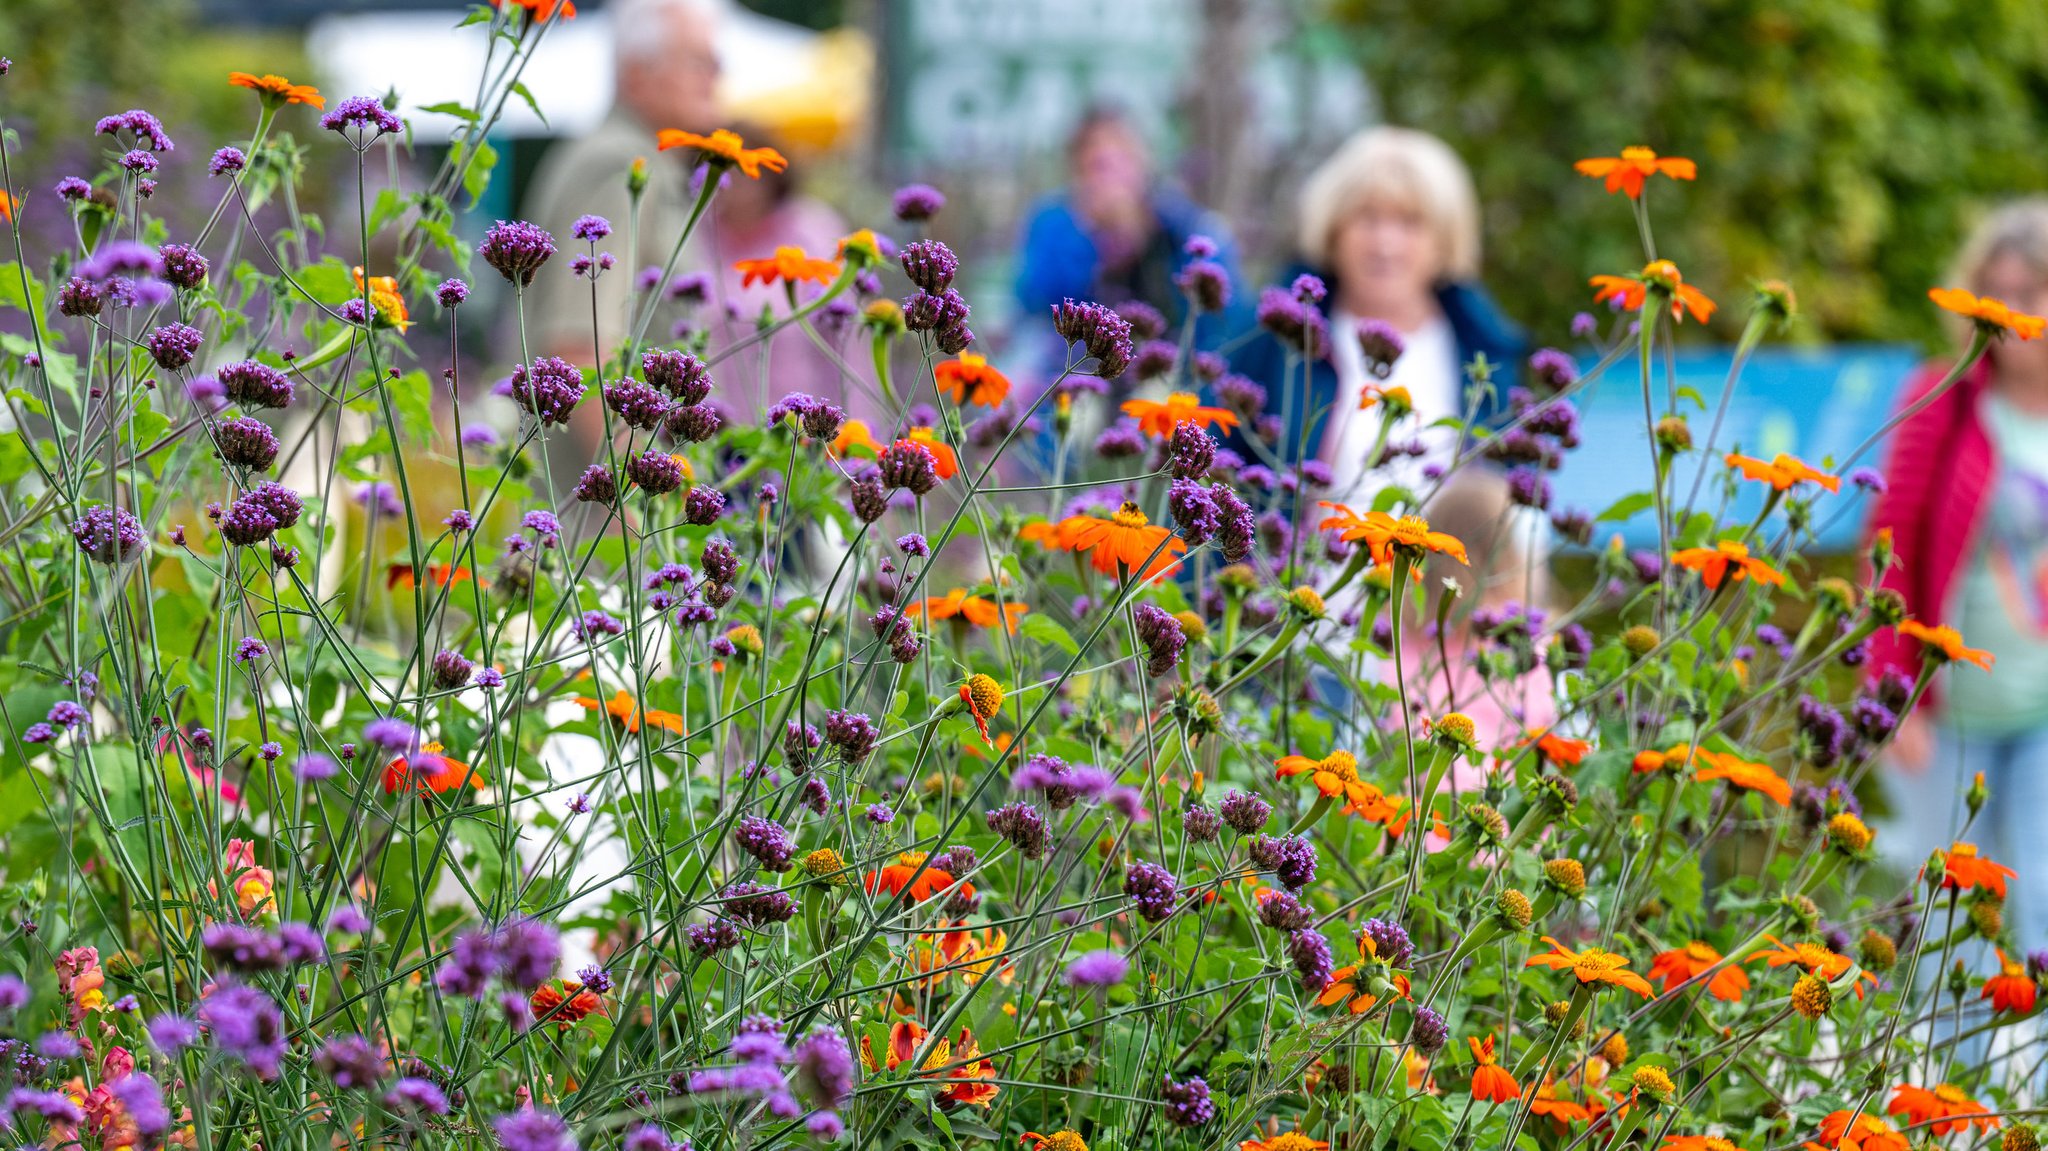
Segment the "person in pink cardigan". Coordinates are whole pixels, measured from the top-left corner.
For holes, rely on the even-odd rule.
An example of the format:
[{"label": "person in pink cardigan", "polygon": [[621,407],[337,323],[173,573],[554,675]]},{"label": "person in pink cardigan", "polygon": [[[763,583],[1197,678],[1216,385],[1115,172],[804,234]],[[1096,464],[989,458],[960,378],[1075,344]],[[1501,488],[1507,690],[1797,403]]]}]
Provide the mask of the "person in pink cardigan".
[{"label": "person in pink cardigan", "polygon": [[[1898,559],[1882,583],[1904,595],[1910,613],[1925,624],[1950,626],[1996,658],[1992,675],[1962,664],[1940,672],[1915,715],[1903,716],[1885,782],[1893,816],[1879,843],[1902,870],[1918,869],[1932,849],[1948,847],[1969,816],[1962,796],[1975,773],[1983,773],[1992,798],[1967,836],[1992,858],[2011,863],[2038,855],[2048,809],[2048,340],[1994,342],[1984,358],[1895,430],[1870,532],[1890,530]],[[2048,313],[2048,198],[2007,204],[1984,220],[1966,244],[1950,283],[2032,314]],[[2048,906],[2038,868],[2024,868],[2009,893],[2005,916],[2020,950],[2048,946]],[[1887,631],[1872,639],[1872,674],[1928,674],[1917,644]],[[1902,411],[1932,395],[1953,363],[1932,363],[1913,376],[1901,398]]]}]

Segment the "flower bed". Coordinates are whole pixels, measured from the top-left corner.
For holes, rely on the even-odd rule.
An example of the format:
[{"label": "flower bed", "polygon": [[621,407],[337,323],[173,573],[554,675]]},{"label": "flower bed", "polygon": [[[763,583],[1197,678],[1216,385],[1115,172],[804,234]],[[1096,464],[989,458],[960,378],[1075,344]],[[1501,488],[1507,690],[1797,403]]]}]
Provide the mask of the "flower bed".
[{"label": "flower bed", "polygon": [[[52,261],[0,266],[7,390],[6,729],[8,1124],[23,1143],[147,1146],[488,1145],[519,1151],[985,1143],[1043,1148],[1592,1146],[1902,1148],[1931,1139],[2031,1148],[2025,1051],[1994,1043],[2036,1011],[2039,964],[1996,950],[2008,869],[1959,840],[1891,900],[1854,794],[1926,682],[1846,673],[1883,628],[1918,641],[1933,664],[1989,661],[1874,584],[1894,559],[1879,537],[1863,582],[1799,579],[1805,528],[1851,506],[1837,466],[1727,453],[1655,379],[1660,343],[1717,308],[1668,258],[1596,281],[1595,368],[1541,351],[1495,427],[1471,429],[1457,467],[1354,507],[1325,497],[1334,477],[1277,439],[1264,392],[1146,309],[1070,301],[1055,313],[1065,370],[1029,395],[978,354],[953,252],[924,232],[944,200],[928,188],[898,194],[900,244],[863,229],[829,255],[787,249],[741,262],[745,276],[787,289],[762,332],[802,326],[883,402],[872,420],[818,397],[787,395],[759,421],[721,393],[765,368],[757,341],[712,354],[699,336],[650,332],[685,245],[591,215],[565,236],[500,221],[470,253],[450,224],[489,173],[482,138],[556,10],[508,5],[479,27],[509,60],[425,189],[315,227],[291,205],[289,147],[353,149],[358,178],[405,143],[394,109],[237,72],[259,106],[252,137],[214,153],[208,184],[155,186],[172,133],[143,110],[100,119],[106,166],[54,185],[76,226]],[[1547,503],[1543,473],[1578,445],[1572,396],[1602,378],[1643,392],[1645,446],[1661,483],[1608,513],[1655,509],[1660,552],[1604,555],[1592,594],[1560,612],[1522,601],[1469,610],[1434,577],[1484,560],[1420,514],[1458,471],[1502,468],[1516,504]],[[487,401],[462,387],[452,337],[492,295],[518,318],[539,276],[636,275],[632,316],[594,319],[598,368],[531,355]],[[699,204],[785,160],[730,133],[665,132],[649,146],[691,150]],[[1332,340],[1312,276],[1261,297],[1260,321],[1298,369]],[[1628,204],[1647,246],[1656,182],[1697,176],[1691,163],[1638,150],[1579,164]],[[1977,333],[1951,381],[1995,339],[2038,337],[2043,321],[1961,293],[1934,293]],[[1184,283],[1192,316],[1238,290],[1198,251]],[[1755,292],[1744,349],[1791,317],[1789,288]],[[1752,523],[1717,522],[1716,496],[1754,482],[1771,493]],[[176,240],[153,210],[176,196],[203,208],[204,226]],[[1490,731],[1467,712],[1515,713],[1539,695],[1552,722]],[[1381,378],[1402,353],[1398,332],[1358,333]],[[1392,386],[1367,395],[1405,435],[1408,397]],[[1108,412],[1104,381],[1127,376],[1152,389]],[[1558,510],[1556,528],[1584,542],[1593,518]],[[1795,635],[1774,623],[1790,600],[1807,603]]]}]

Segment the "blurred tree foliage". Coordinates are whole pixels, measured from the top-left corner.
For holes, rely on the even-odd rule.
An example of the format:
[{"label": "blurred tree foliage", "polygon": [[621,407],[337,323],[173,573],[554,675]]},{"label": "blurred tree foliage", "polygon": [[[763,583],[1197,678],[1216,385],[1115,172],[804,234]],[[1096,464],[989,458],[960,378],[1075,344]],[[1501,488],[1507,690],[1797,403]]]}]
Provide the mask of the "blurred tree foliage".
[{"label": "blurred tree foliage", "polygon": [[[1809,336],[1941,340],[1927,298],[1976,214],[2001,198],[2048,189],[2048,4],[2029,0],[1333,0],[1384,100],[1388,120],[1439,132],[1470,161],[1485,203],[1488,281],[1511,312],[1551,337],[1560,334],[1591,273],[1624,271],[1643,262],[1626,209],[1569,168],[1570,161],[1639,143],[1699,161],[1701,179],[1690,186],[1661,181],[1650,192],[1661,254],[1677,260],[1689,278],[1729,305],[1743,301],[1747,278],[1781,276],[1798,290]],[[1748,310],[1740,305],[1715,322],[1727,340]],[[1559,252],[1575,253],[1576,264],[1559,267]]]},{"label": "blurred tree foliage", "polygon": [[287,30],[218,30],[196,20],[191,0],[0,0],[0,49],[15,65],[6,80],[4,115],[8,128],[20,135],[20,150],[11,155],[17,184],[35,198],[62,174],[92,175],[98,168],[102,141],[92,138],[92,125],[99,117],[136,106],[159,115],[179,148],[166,162],[166,178],[204,178],[205,162],[214,149],[253,130],[257,105],[250,92],[226,84],[228,71],[273,72],[314,84],[299,35]]}]

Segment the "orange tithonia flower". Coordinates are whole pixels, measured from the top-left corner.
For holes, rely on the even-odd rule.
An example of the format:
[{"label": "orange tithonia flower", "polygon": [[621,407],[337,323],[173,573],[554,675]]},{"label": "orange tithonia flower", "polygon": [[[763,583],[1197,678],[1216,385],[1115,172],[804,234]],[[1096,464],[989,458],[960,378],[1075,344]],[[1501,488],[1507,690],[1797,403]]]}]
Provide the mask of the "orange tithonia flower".
[{"label": "orange tithonia flower", "polygon": [[780,281],[793,285],[806,280],[828,285],[839,275],[840,265],[834,261],[809,257],[799,246],[778,246],[771,257],[735,261],[734,268],[742,273],[742,287],[757,283],[770,284]]},{"label": "orange tithonia flower", "polygon": [[1062,1129],[1048,1135],[1028,1131],[1020,1138],[1020,1142],[1035,1151],[1088,1151],[1088,1145],[1079,1133],[1070,1129]]},{"label": "orange tithonia flower", "polygon": [[742,136],[725,129],[719,129],[706,136],[674,129],[662,129],[657,134],[658,150],[666,150],[677,147],[697,148],[712,164],[738,167],[747,177],[758,179],[763,169],[773,172],[783,172],[787,166],[787,160],[772,147],[746,148]]},{"label": "orange tithonia flower", "polygon": [[1565,738],[1548,729],[1540,733],[1530,733],[1534,737],[1529,741],[1544,759],[1564,767],[1574,767],[1580,764],[1591,749],[1590,742]]},{"label": "orange tithonia flower", "polygon": [[1646,774],[1668,769],[1676,770],[1689,765],[1698,757],[1690,744],[1680,743],[1662,751],[1650,749],[1637,753],[1632,760],[1632,772]]},{"label": "orange tithonia flower", "polygon": [[1297,755],[1284,757],[1276,761],[1277,777],[1287,777],[1307,774],[1319,793],[1326,797],[1346,799],[1347,810],[1374,822],[1385,823],[1397,816],[1397,808],[1389,803],[1381,789],[1358,777],[1356,759],[1350,752],[1339,749],[1319,760]]},{"label": "orange tithonia flower", "polygon": [[2002,971],[1986,980],[1980,998],[1992,1000],[1994,1014],[2007,1012],[2024,1015],[2034,1011],[2038,994],[2038,984],[2028,973],[2025,964],[2012,962],[2002,949],[1995,949]]},{"label": "orange tithonia flower", "polygon": [[[468,567],[452,567],[448,564],[430,563],[427,568],[429,580],[436,586],[445,588],[452,583],[459,583],[473,578],[473,574]],[[406,564],[392,564],[387,571],[387,589],[398,589],[411,590],[419,583],[414,567]]]},{"label": "orange tithonia flower", "polygon": [[[1662,981],[1664,993],[1668,995],[1677,987],[1689,982],[1721,962],[1723,955],[1707,944],[1696,940],[1683,947],[1664,951],[1654,956],[1649,974],[1650,981]],[[1723,1001],[1738,1002],[1751,983],[1747,974],[1738,967],[1732,965],[1719,969],[1706,983],[1708,994]]]},{"label": "orange tithonia flower", "polygon": [[956,360],[941,362],[933,368],[936,385],[940,392],[949,394],[956,404],[974,404],[991,407],[998,406],[1010,391],[1010,381],[981,355],[966,352]]},{"label": "orange tithonia flower", "polygon": [[1930,1089],[1904,1084],[1899,1085],[1886,1109],[1887,1114],[1906,1116],[1909,1123],[1916,1125],[1932,1122],[1932,1133],[1938,1137],[1969,1128],[1974,1123],[1982,1132],[1998,1127],[2002,1121],[1982,1104],[1972,1099],[1956,1086],[1944,1083]]},{"label": "orange tithonia flower", "polygon": [[943,441],[931,426],[918,426],[910,429],[904,439],[923,447],[934,457],[936,474],[941,481],[948,481],[958,474],[959,468],[958,457],[952,447]]},{"label": "orange tithonia flower", "polygon": [[1178,561],[1174,557],[1186,551],[1186,542],[1164,527],[1152,524],[1134,502],[1126,501],[1107,519],[1084,515],[1071,516],[1058,523],[1050,545],[1065,550],[1090,553],[1093,569],[1104,574],[1117,574],[1120,569],[1141,580],[1150,580],[1174,568]]},{"label": "orange tithonia flower", "polygon": [[1590,1121],[1594,1113],[1583,1104],[1557,1097],[1555,1081],[1546,1081],[1531,1093],[1530,1110],[1532,1114],[1550,1118],[1561,1132],[1569,1123]]},{"label": "orange tithonia flower", "polygon": [[396,279],[389,276],[366,277],[362,266],[357,266],[352,269],[356,291],[360,296],[366,294],[377,322],[403,333],[411,326],[409,315]]},{"label": "orange tithonia flower", "polygon": [[1123,413],[1137,418],[1141,433],[1161,437],[1170,436],[1177,425],[1185,421],[1193,421],[1206,430],[1213,426],[1228,431],[1236,427],[1239,421],[1235,413],[1226,409],[1200,405],[1198,396],[1190,393],[1176,392],[1163,401],[1136,399],[1126,401],[1122,406]]},{"label": "orange tithonia flower", "polygon": [[[1011,983],[1015,976],[1013,966],[1003,957],[1007,947],[1007,933],[1000,928],[985,927],[977,931],[968,928],[962,923],[956,923],[953,928],[938,934],[938,954],[943,956],[947,965],[958,968],[964,981],[971,985],[995,971],[1002,983]],[[920,935],[920,939],[930,941],[936,937],[930,933]]]},{"label": "orange tithonia flower", "polygon": [[[884,892],[892,897],[902,896],[907,902],[920,903],[952,888],[955,881],[950,872],[939,868],[924,866],[927,857],[921,852],[899,853],[898,862],[867,873],[864,878],[864,886],[870,894]],[[960,892],[965,896],[971,896],[975,889],[971,883],[961,883]]]},{"label": "orange tithonia flower", "polygon": [[844,422],[838,435],[828,447],[828,454],[838,458],[844,458],[856,452],[869,458],[879,457],[883,446],[875,440],[867,422],[856,419],[849,419]]},{"label": "orange tithonia flower", "polygon": [[[1854,966],[1851,959],[1819,944],[1811,943],[1787,944],[1771,934],[1765,937],[1777,949],[1759,952],[1750,959],[1762,959],[1769,967],[1796,966],[1831,983]],[[1863,982],[1876,986],[1878,978],[1869,971],[1859,972],[1856,991],[1859,1000],[1863,995]]]},{"label": "orange tithonia flower", "polygon": [[[1363,990],[1357,977],[1361,965],[1346,965],[1334,971],[1316,1001],[1318,1006],[1334,1006],[1348,1001],[1348,1011],[1352,1014],[1364,1014],[1380,1001],[1374,995]],[[1411,985],[1407,975],[1395,972],[1391,978],[1400,999],[1410,998]]]},{"label": "orange tithonia flower", "polygon": [[1681,1136],[1668,1134],[1662,1151],[1745,1151],[1729,1140],[1715,1136],[1695,1135]]},{"label": "orange tithonia flower", "polygon": [[1943,888],[1954,890],[1965,890],[1975,887],[1982,887],[2004,900],[2007,892],[2006,880],[2017,876],[2016,870],[1979,855],[1977,847],[1970,843],[1955,842],[1945,855],[1945,873],[1942,883]]},{"label": "orange tithonia flower", "polygon": [[1000,713],[1004,695],[1001,684],[988,674],[977,673],[969,677],[959,689],[959,697],[986,743],[989,739],[988,721]]},{"label": "orange tithonia flower", "polygon": [[1030,610],[1026,604],[1012,601],[1000,605],[988,599],[968,594],[965,589],[954,588],[943,597],[933,597],[910,605],[904,614],[913,619],[923,615],[935,621],[959,617],[978,627],[990,629],[1002,623],[1011,635],[1017,634],[1019,618]]},{"label": "orange tithonia flower", "polygon": [[1706,323],[1716,309],[1716,304],[1699,289],[1684,283],[1682,275],[1674,263],[1667,260],[1658,260],[1646,265],[1641,272],[1628,276],[1600,275],[1592,277],[1589,283],[1596,288],[1595,303],[1618,301],[1624,310],[1637,311],[1642,309],[1653,287],[1669,297],[1673,319],[1678,319],[1688,312],[1697,322]]},{"label": "orange tithonia flower", "polygon": [[1651,148],[1639,146],[1623,148],[1620,156],[1582,159],[1574,163],[1575,170],[1586,176],[1604,179],[1607,192],[1621,192],[1633,199],[1641,196],[1646,181],[1653,175],[1662,175],[1675,180],[1693,180],[1696,176],[1696,166],[1693,160],[1677,157],[1661,157]]},{"label": "orange tithonia flower", "polygon": [[573,19],[577,14],[577,8],[573,0],[491,0],[494,7],[502,8],[508,6],[525,10],[535,22],[544,22],[559,14],[562,20]]},{"label": "orange tithonia flower", "polygon": [[639,733],[643,723],[680,735],[685,733],[684,721],[680,715],[662,710],[642,710],[637,701],[625,689],[618,689],[610,700],[602,703],[593,697],[578,696],[573,699],[575,703],[587,710],[602,710],[629,733]]},{"label": "orange tithonia flower", "polygon": [[1898,635],[1916,640],[1944,662],[1968,662],[1990,671],[1995,657],[1986,650],[1967,647],[1957,629],[1945,626],[1930,627],[1916,620],[1907,619],[1898,624],[1895,629]]},{"label": "orange tithonia flower", "polygon": [[1365,542],[1375,563],[1389,564],[1393,553],[1397,548],[1419,559],[1426,551],[1450,556],[1462,563],[1469,563],[1464,545],[1455,536],[1431,530],[1426,519],[1419,516],[1394,517],[1386,512],[1374,510],[1361,514],[1343,504],[1320,500],[1317,505],[1337,513],[1325,518],[1318,526],[1320,530],[1338,529],[1344,542]]},{"label": "orange tithonia flower", "polygon": [[485,785],[484,778],[469,765],[442,755],[443,745],[437,742],[430,742],[421,747],[417,764],[402,756],[387,764],[382,778],[385,794],[394,793],[410,784],[410,789],[419,794],[444,794],[465,785],[481,790]]},{"label": "orange tithonia flower", "polygon": [[1682,549],[1673,554],[1673,562],[1679,566],[1699,572],[1706,587],[1716,591],[1731,576],[1736,583],[1754,577],[1758,582],[1776,586],[1783,586],[1786,578],[1766,561],[1752,557],[1746,545],[1736,541],[1722,540],[1713,546]]},{"label": "orange tithonia flower", "polygon": [[1522,1089],[1508,1070],[1497,1065],[1495,1061],[1495,1037],[1489,1034],[1484,1040],[1468,1037],[1468,1044],[1477,1063],[1472,1076],[1470,1092],[1473,1099],[1496,1104],[1518,1099]]},{"label": "orange tithonia flower", "polygon": [[1384,405],[1388,418],[1396,419],[1413,411],[1414,405],[1412,394],[1406,387],[1397,385],[1388,387],[1367,383],[1362,389],[1359,406],[1360,410],[1368,410],[1376,406]]},{"label": "orange tithonia flower", "polygon": [[1329,1142],[1311,1138],[1298,1130],[1282,1133],[1263,1139],[1248,1139],[1240,1142],[1238,1151],[1328,1151]]},{"label": "orange tithonia flower", "polygon": [[1695,753],[1702,765],[1696,773],[1696,778],[1702,781],[1724,780],[1732,785],[1764,795],[1784,806],[1789,805],[1792,790],[1789,781],[1778,775],[1768,764],[1745,761],[1733,755],[1717,753],[1701,749]]},{"label": "orange tithonia flower", "polygon": [[0,222],[10,223],[14,221],[16,212],[22,202],[22,197],[0,189]]},{"label": "orange tithonia flower", "polygon": [[1592,948],[1574,953],[1552,937],[1544,936],[1541,941],[1552,946],[1553,951],[1529,958],[1524,966],[1543,966],[1560,970],[1570,970],[1580,984],[1606,983],[1627,989],[1648,998],[1654,993],[1649,983],[1640,975],[1628,970],[1625,956]]},{"label": "orange tithonia flower", "polygon": [[1852,1125],[1852,1112],[1838,1109],[1823,1118],[1818,1141],[1808,1141],[1803,1144],[1804,1151],[1911,1151],[1908,1138],[1874,1115],[1867,1113],[1856,1116]]},{"label": "orange tithonia flower", "polygon": [[1840,478],[1813,468],[1797,457],[1781,452],[1770,461],[1730,452],[1724,458],[1725,465],[1739,469],[1746,479],[1768,483],[1776,490],[1782,492],[1801,482],[1812,482],[1831,492],[1839,492]]},{"label": "orange tithonia flower", "polygon": [[272,107],[284,104],[305,104],[317,109],[324,109],[324,98],[314,86],[295,84],[283,77],[272,74],[255,75],[243,72],[234,71],[229,73],[228,80],[231,85],[252,89],[258,93],[264,104]]},{"label": "orange tithonia flower", "polygon": [[1968,291],[1960,289],[1935,288],[1929,290],[1929,298],[1943,309],[1972,320],[1980,330],[1998,337],[2009,332],[2024,340],[2039,338],[2048,327],[2048,319],[2015,311],[2002,301],[1989,297],[1979,297]]},{"label": "orange tithonia flower", "polygon": [[544,984],[531,995],[529,1005],[535,1022],[555,1022],[559,1030],[566,1032],[577,1022],[593,1014],[603,1014],[602,999],[598,994],[573,981],[561,980]]}]

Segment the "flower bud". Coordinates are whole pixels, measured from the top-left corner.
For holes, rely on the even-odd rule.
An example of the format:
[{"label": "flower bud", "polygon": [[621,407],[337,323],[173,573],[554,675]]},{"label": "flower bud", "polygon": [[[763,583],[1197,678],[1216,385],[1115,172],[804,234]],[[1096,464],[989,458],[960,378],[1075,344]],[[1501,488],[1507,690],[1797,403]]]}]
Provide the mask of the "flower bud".
[{"label": "flower bud", "polygon": [[1587,881],[1583,865],[1575,859],[1562,858],[1546,861],[1543,866],[1545,883],[1569,899],[1578,899],[1586,893]]},{"label": "flower bud", "polygon": [[1624,649],[1632,656],[1639,659],[1647,655],[1657,647],[1661,639],[1656,629],[1647,625],[1637,625],[1627,629],[1622,635],[1621,640]]},{"label": "flower bud", "polygon": [[1533,908],[1528,897],[1518,889],[1509,888],[1501,890],[1495,901],[1496,914],[1503,926],[1519,931],[1528,929],[1533,921]]}]

